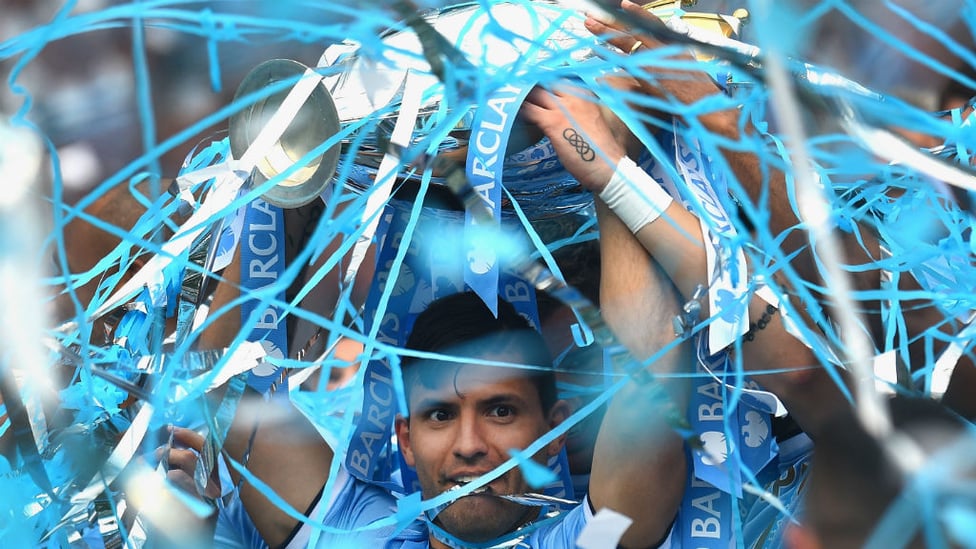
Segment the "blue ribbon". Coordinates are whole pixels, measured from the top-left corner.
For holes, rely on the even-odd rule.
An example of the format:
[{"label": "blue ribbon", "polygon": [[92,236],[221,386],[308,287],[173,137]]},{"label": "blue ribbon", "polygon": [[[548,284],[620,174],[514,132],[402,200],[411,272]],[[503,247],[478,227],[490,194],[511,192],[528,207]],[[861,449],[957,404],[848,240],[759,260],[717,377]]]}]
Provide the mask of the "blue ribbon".
[{"label": "blue ribbon", "polygon": [[[389,443],[397,406],[392,383],[392,370],[388,361],[374,358],[368,361],[364,374],[362,411],[346,454],[345,465],[350,474],[361,480],[395,488],[395,482],[391,481],[394,465]],[[413,292],[401,291],[386,288],[387,283],[411,285],[412,271],[399,270],[398,280],[391,280],[401,242],[410,220],[409,212],[388,205],[383,212],[376,234],[378,240],[376,269],[364,308],[364,333],[376,332],[376,341],[395,345],[400,344]],[[380,311],[383,295],[389,296],[385,309]]]},{"label": "blue ribbon", "polygon": [[[504,163],[511,129],[525,96],[535,85],[531,83],[505,84],[492,92],[485,104],[478,108],[472,126],[466,165],[466,175],[472,186],[492,213],[496,227],[500,222]],[[464,281],[485,303],[493,313],[497,315],[498,279],[499,275],[498,254],[493,244],[491,232],[478,227],[478,223],[470,211],[465,216],[466,240]]]},{"label": "blue ribbon", "polygon": [[696,450],[692,452],[692,473],[681,508],[683,547],[707,547],[726,548],[731,546],[738,517],[733,512],[732,499],[742,499],[743,473],[752,478],[770,463],[777,451],[771,427],[771,415],[766,411],[749,406],[749,399],[741,398],[736,401],[733,397],[734,387],[723,381],[730,362],[727,352],[709,356],[707,352],[707,336],[698,335],[698,359],[689,406],[689,422],[712,455]]},{"label": "blue ribbon", "polygon": [[[281,208],[257,199],[247,205],[241,239],[241,287],[245,294],[255,294],[240,305],[243,327],[252,326],[247,341],[260,342],[270,359],[284,359],[288,356],[286,326],[282,304],[285,298],[284,288],[279,288],[271,297],[261,290],[277,285],[285,266],[285,237],[284,214]],[[249,373],[247,385],[263,394],[269,391],[280,375],[280,367],[265,359]]]},{"label": "blue ribbon", "polygon": [[681,547],[702,549],[715,548],[727,549],[732,546],[732,530],[731,526],[733,511],[732,495],[699,478],[692,473],[687,480],[684,497],[679,513],[677,523],[681,531]]}]

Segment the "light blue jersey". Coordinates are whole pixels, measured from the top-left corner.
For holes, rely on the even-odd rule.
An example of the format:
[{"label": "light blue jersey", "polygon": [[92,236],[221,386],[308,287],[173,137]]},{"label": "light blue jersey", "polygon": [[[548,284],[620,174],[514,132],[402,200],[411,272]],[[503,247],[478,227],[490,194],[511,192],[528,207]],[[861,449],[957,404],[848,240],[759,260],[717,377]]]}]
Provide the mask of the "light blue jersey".
[{"label": "light blue jersey", "polygon": [[[777,465],[772,471],[776,473],[776,478],[766,484],[765,489],[781,503],[784,509],[794,517],[801,515],[813,448],[812,442],[806,434],[799,434],[780,444]],[[743,518],[743,533],[747,549],[771,549],[783,547],[783,534],[791,518],[764,500],[760,499],[752,499],[751,505],[747,509]]]},{"label": "light blue jersey", "polygon": [[[419,522],[419,527],[412,525],[397,534],[395,525],[382,528],[369,528],[370,524],[394,515],[396,511],[396,499],[384,489],[358,480],[350,476],[343,467],[338,473],[333,497],[327,501],[319,500],[308,515],[313,517],[321,515],[323,505],[327,506],[322,522],[330,529],[321,531],[318,536],[317,547],[343,549],[413,547],[404,543],[422,541],[426,544],[427,532]],[[215,531],[214,545],[218,547],[263,549],[267,546],[240,501],[236,499],[234,503],[220,512]],[[296,531],[286,545],[288,549],[306,548],[316,528],[304,523]]]},{"label": "light blue jersey", "polygon": [[[397,533],[396,525],[372,530],[368,525],[396,514],[396,499],[386,489],[355,479],[344,469],[340,469],[334,496],[328,502],[319,501],[309,515],[316,516],[321,513],[321,505],[327,505],[322,523],[339,532],[321,531],[316,546],[322,549],[377,549],[383,547],[390,549],[425,549],[429,547],[429,534],[425,524],[419,519]],[[585,501],[554,521],[542,525],[515,547],[545,549],[575,549],[577,539],[592,517],[589,503]],[[267,547],[238,500],[220,512],[215,535],[215,547],[242,547],[258,549]],[[287,544],[287,549],[298,549],[309,545],[314,528],[304,523]],[[670,537],[661,547],[665,549],[675,549]]]}]

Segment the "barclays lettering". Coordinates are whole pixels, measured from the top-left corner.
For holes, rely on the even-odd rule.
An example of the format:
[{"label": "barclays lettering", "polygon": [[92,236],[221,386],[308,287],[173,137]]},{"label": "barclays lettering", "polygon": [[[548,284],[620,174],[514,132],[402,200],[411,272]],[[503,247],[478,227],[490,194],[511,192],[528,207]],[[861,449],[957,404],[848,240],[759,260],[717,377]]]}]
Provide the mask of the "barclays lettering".
[{"label": "barclays lettering", "polygon": [[702,493],[702,489],[709,490],[702,495],[691,500],[691,507],[693,514],[689,519],[687,523],[690,530],[690,538],[697,538],[720,539],[722,535],[722,518],[721,509],[722,505],[721,498],[725,497],[722,492],[708,483],[692,477],[691,485],[695,493]]},{"label": "barclays lettering", "polygon": [[[258,199],[247,206],[242,233],[241,263],[243,267],[241,284],[246,294],[258,292],[276,283],[284,266],[283,231],[283,213],[281,209]],[[273,296],[246,300],[241,306],[242,320],[247,321],[254,317],[254,327],[247,340],[260,342],[269,357],[282,358],[287,355],[287,338],[282,321],[285,313],[278,303],[284,299],[284,291],[279,291]],[[268,361],[263,361],[251,373],[247,384],[262,393],[270,388],[278,369]],[[255,307],[264,307],[260,311]]]},{"label": "barclays lettering", "polygon": [[362,422],[357,430],[356,437],[359,444],[350,447],[350,453],[346,464],[363,478],[369,478],[374,457],[383,449],[389,437],[388,432],[392,416],[392,403],[393,399],[392,382],[388,374],[384,376],[377,364],[371,364],[368,374],[367,386],[368,402],[366,406],[366,421]]},{"label": "barclays lettering", "polygon": [[[472,181],[473,185],[480,195],[487,200],[487,192],[494,187],[496,178],[495,168],[499,166],[502,153],[503,134],[508,124],[509,118],[515,111],[509,112],[505,110],[512,102],[519,101],[523,89],[511,85],[507,85],[495,92],[498,96],[488,101],[487,105],[490,111],[482,120],[477,133],[474,137],[474,149],[475,155],[471,164],[471,175],[487,181]],[[491,112],[495,115],[491,120],[487,119]],[[493,209],[495,204],[490,204]]]},{"label": "barclays lettering", "polygon": [[522,281],[517,281],[514,283],[505,285],[504,290],[504,294],[506,301],[512,303],[532,301],[533,297],[532,290],[526,282]]},{"label": "barclays lettering", "polygon": [[[256,200],[253,206],[253,212],[261,212],[264,216],[255,215],[256,219],[250,225],[250,233],[247,239],[247,245],[251,256],[248,262],[248,274],[251,279],[266,279],[267,282],[252,289],[262,288],[277,281],[278,275],[277,265],[279,260],[279,244],[276,232],[278,227],[276,212],[268,209],[268,204],[260,200]],[[275,329],[278,325],[280,316],[278,308],[270,304],[260,316],[254,328],[266,330]]]},{"label": "barclays lettering", "polygon": [[[502,171],[505,154],[512,125],[525,95],[533,86],[529,84],[518,86],[507,84],[493,91],[485,103],[478,108],[472,128],[472,136],[466,159],[466,174],[473,189],[491,214],[491,218],[497,223],[501,216],[500,205],[502,197]],[[496,311],[497,301],[499,268],[494,243],[480,234],[473,228],[479,224],[478,218],[469,210],[465,216],[466,265],[463,275],[464,282],[484,301],[491,311]]]},{"label": "barclays lettering", "polygon": [[716,382],[711,382],[695,388],[698,394],[712,398],[715,402],[708,404],[698,404],[698,421],[721,421],[724,417],[722,396],[719,390],[719,384]]}]

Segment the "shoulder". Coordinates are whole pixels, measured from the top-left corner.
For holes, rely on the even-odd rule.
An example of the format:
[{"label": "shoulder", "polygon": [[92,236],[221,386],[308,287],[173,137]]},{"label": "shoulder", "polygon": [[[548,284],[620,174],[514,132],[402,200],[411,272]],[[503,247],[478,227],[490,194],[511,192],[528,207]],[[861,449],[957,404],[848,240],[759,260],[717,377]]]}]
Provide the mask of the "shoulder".
[{"label": "shoulder", "polygon": [[585,498],[583,502],[572,509],[552,518],[541,519],[545,522],[529,535],[523,544],[533,548],[562,548],[573,549],[577,547],[576,542],[585,527],[592,519],[593,515],[588,502]]},{"label": "shoulder", "polygon": [[313,535],[318,529],[316,547],[382,547],[412,549],[427,546],[416,544],[421,540],[426,542],[427,534],[422,525],[412,524],[402,529],[393,520],[397,512],[397,499],[385,488],[359,480],[350,475],[344,468],[340,468],[328,498],[323,497],[308,516],[319,521],[323,528],[317,528],[309,524],[303,524],[293,537],[287,548],[307,547],[312,540]]},{"label": "shoulder", "polygon": [[[599,516],[595,518],[588,499],[584,498],[583,502],[572,509],[550,520],[550,522],[540,527],[525,540],[523,546],[541,549],[575,549],[581,537],[588,526],[595,526],[600,520]],[[675,534],[675,526],[673,523],[667,537],[655,549],[679,549],[680,545]],[[606,533],[595,534],[605,538]]]}]

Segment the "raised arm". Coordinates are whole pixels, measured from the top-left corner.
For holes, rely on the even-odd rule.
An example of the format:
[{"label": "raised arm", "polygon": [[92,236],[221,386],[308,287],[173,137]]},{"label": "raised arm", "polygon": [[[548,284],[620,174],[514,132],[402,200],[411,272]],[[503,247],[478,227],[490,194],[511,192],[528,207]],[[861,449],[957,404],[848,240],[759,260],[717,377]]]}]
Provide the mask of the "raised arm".
[{"label": "raised arm", "polygon": [[[789,199],[785,174],[779,166],[765,161],[747,141],[757,135],[758,130],[734,108],[703,113],[697,119],[712,135],[721,137],[719,148],[728,166],[745,192],[753,204],[761,204],[768,213],[769,229],[773,237],[781,239],[780,249],[800,279],[826,287],[806,231],[797,229],[801,222]],[[958,322],[948,319],[937,305],[928,300],[908,299],[903,301],[902,313],[909,340],[910,367],[914,370],[926,367],[929,356],[939,357],[950,341],[963,327]],[[664,69],[648,64],[642,73],[627,79],[616,79],[614,84],[633,91],[688,106],[723,92],[705,71]],[[976,387],[976,365],[971,354],[964,354],[960,359],[943,400],[945,404],[966,417],[976,418],[976,400],[968,397]],[[588,17],[586,27],[593,33],[607,38],[608,42],[625,52],[631,52],[639,40],[642,45],[637,51],[659,48],[665,45],[648,34],[634,31],[618,22]],[[846,263],[852,265],[871,265],[880,257],[880,242],[872,229],[865,225],[850,233],[837,231]],[[860,311],[866,318],[877,348],[883,348],[885,330],[879,301],[867,299],[861,302]],[[854,291],[872,291],[881,287],[881,269],[876,268],[855,268],[849,272]],[[636,24],[659,25],[661,21],[638,4],[622,0],[620,18]],[[914,276],[900,276],[897,289],[909,294],[921,289]],[[944,335],[928,338],[923,336],[936,330]],[[829,296],[819,295],[824,302],[829,302]],[[779,281],[789,287],[789,281]]]},{"label": "raised arm", "polygon": [[[565,167],[576,176],[580,184],[605,201],[620,216],[641,245],[666,272],[686,300],[699,284],[708,283],[706,258],[698,220],[681,205],[671,200],[652,178],[628,161],[621,146],[612,135],[600,109],[592,100],[570,91],[551,93],[536,89],[529,97],[529,106],[524,110],[552,141]],[[822,422],[838,407],[846,404],[838,388],[818,364],[811,351],[786,331],[782,323],[774,320],[755,334],[755,340],[742,346],[743,364],[754,370],[783,369],[786,373],[762,376],[759,380],[769,390],[778,395],[800,424],[812,436],[816,436]],[[766,307],[766,302],[754,296],[749,305],[750,319],[759,320]],[[579,135],[596,154],[584,155],[579,153]],[[653,197],[654,206],[633,208],[633,204],[643,204],[642,193]],[[631,183],[640,189],[622,197],[619,190]],[[574,131],[575,145],[563,135],[568,130]],[[607,190],[611,179],[615,179],[617,191]],[[703,303],[703,314],[708,315],[707,303]]]},{"label": "raised arm", "polygon": [[[311,422],[281,394],[268,400],[248,389],[240,403],[224,445],[227,454],[265,484],[299,513],[308,513],[328,480],[334,452]],[[234,467],[230,467],[231,478],[240,485],[240,499],[254,525],[267,544],[272,547],[281,545],[300,522],[273,503],[253,485],[242,478]],[[227,348],[241,329],[240,307],[234,307],[220,317],[200,338],[200,348]],[[224,271],[211,304],[211,311],[218,311],[241,298],[241,260],[239,249],[233,260]],[[314,226],[314,219],[309,219],[310,206],[295,210],[286,210],[285,215],[288,242],[287,253],[289,258],[294,257],[305,243],[306,232]],[[321,309],[336,302],[337,275],[331,274],[329,278],[321,283],[314,298],[308,298],[302,304],[313,303],[321,315],[329,314]],[[322,260],[309,268],[314,270],[340,246],[337,240],[330,243],[321,256]],[[302,346],[305,340],[292,337],[291,346]]]},{"label": "raised arm", "polygon": [[[682,440],[669,426],[654,399],[654,392],[660,387],[654,383],[641,384],[632,382],[626,385],[611,401],[600,428],[593,455],[589,496],[594,509],[610,508],[629,517],[634,521],[621,540],[622,547],[646,547],[665,539],[673,522],[683,494],[687,465]],[[637,357],[644,360],[675,340],[670,320],[679,308],[674,288],[657,270],[647,253],[613,214],[603,211],[599,215],[601,258],[601,309],[607,322],[618,338]],[[650,364],[651,371],[662,374],[673,373],[690,364],[686,346],[677,346]],[[681,380],[668,380],[663,383],[678,410],[684,410],[686,383]],[[585,146],[583,132],[575,133],[571,125],[558,128],[559,139]],[[531,94],[523,112],[534,119],[545,109],[534,104],[545,97],[540,92]],[[596,172],[591,177],[600,178],[602,161],[589,164]],[[598,111],[587,115],[600,117]]]},{"label": "raised arm", "polygon": [[[800,222],[789,200],[784,172],[777,166],[764,162],[754,149],[746,146],[745,139],[757,132],[748,119],[742,122],[740,110],[733,108],[705,112],[698,116],[698,122],[713,135],[721,137],[720,150],[730,169],[753,203],[759,203],[763,195],[767,196],[771,232],[775,235],[786,234],[781,248],[787,253],[807,249],[808,242],[803,231],[793,230]],[[679,114],[680,106],[691,105],[724,93],[709,74],[701,70],[664,69],[649,63],[643,67],[643,73],[610,80],[617,87],[675,103],[674,114]],[[630,52],[640,42],[639,52],[657,49],[666,45],[647,33],[636,32],[616,21],[606,21],[591,16],[586,19],[586,28],[595,34],[606,38],[609,43],[623,51]],[[622,16],[635,24],[662,25],[661,21],[638,4],[624,0],[621,4]],[[804,278],[814,279],[818,272],[813,256],[808,250],[792,258],[791,263]],[[689,53],[682,53],[689,67],[695,64]],[[864,252],[859,248],[848,252],[859,252],[859,259],[864,259]]]},{"label": "raised arm", "polygon": [[[635,519],[635,523],[622,541],[623,547],[648,546],[649,542],[660,541],[670,526],[683,495],[687,464],[682,442],[655,407],[648,402],[649,387],[630,382],[611,402],[599,432],[592,464],[590,496],[596,508],[604,506],[617,510]],[[620,220],[606,208],[598,205],[601,254],[601,310],[605,319],[619,340],[638,358],[645,360],[676,340],[670,322],[679,311],[679,300],[674,287]],[[654,361],[649,368],[659,374],[687,371],[692,359],[689,346],[683,343]],[[687,409],[687,379],[676,378],[663,381],[676,408],[680,411]]]}]

